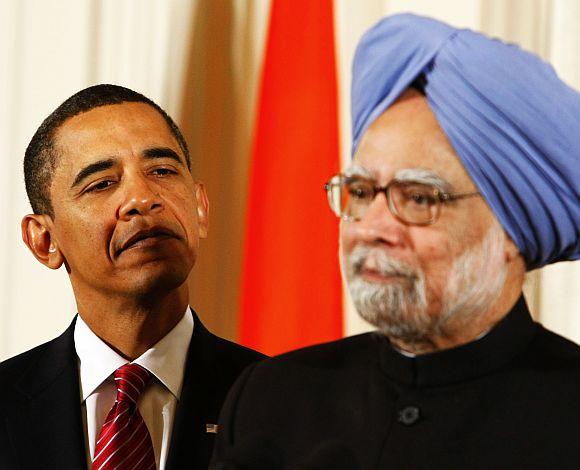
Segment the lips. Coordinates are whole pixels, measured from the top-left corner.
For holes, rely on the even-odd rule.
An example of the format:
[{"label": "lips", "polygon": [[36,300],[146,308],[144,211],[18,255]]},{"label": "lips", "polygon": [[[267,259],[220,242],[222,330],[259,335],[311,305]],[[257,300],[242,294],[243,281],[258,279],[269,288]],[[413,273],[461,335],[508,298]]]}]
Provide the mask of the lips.
[{"label": "lips", "polygon": [[170,238],[180,239],[180,237],[172,230],[165,227],[151,227],[149,228],[143,229],[132,233],[126,237],[122,239],[115,251],[116,256],[125,251],[137,246],[142,242],[141,245],[146,245],[148,240],[154,243],[163,239]]},{"label": "lips", "polygon": [[397,261],[390,259],[385,259],[387,260],[365,262],[360,265],[357,270],[359,274],[373,278],[396,279],[411,279],[415,277],[414,273],[408,269],[404,269],[404,265]]},{"label": "lips", "polygon": [[409,264],[403,261],[388,255],[385,251],[379,248],[358,245],[353,250],[349,256],[349,262],[352,275],[358,275],[377,282],[398,280],[399,281],[411,281],[417,278],[417,271]]},{"label": "lips", "polygon": [[378,262],[371,257],[369,257],[359,268],[359,272],[363,275],[368,275],[374,277],[394,278],[397,277],[409,277],[409,274],[407,272],[403,272],[395,266],[394,267],[392,262],[386,263],[382,262]]},{"label": "lips", "polygon": [[396,271],[383,271],[371,269],[364,269],[364,268],[359,271],[359,275],[363,276],[367,280],[379,282],[394,281],[399,281],[401,282],[410,280],[410,278],[406,275]]}]

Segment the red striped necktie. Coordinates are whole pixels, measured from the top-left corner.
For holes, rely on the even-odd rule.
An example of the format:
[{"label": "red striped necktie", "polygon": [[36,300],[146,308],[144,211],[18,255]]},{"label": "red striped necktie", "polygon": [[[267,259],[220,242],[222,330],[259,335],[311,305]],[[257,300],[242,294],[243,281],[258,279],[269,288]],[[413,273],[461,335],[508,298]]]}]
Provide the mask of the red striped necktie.
[{"label": "red striped necktie", "polygon": [[117,395],[116,400],[101,429],[96,445],[92,468],[94,470],[111,470],[116,469],[129,470],[142,470],[155,469],[155,459],[151,437],[143,419],[137,407],[137,403],[151,376],[147,370],[137,364],[126,364],[115,371],[114,377],[117,388]]}]

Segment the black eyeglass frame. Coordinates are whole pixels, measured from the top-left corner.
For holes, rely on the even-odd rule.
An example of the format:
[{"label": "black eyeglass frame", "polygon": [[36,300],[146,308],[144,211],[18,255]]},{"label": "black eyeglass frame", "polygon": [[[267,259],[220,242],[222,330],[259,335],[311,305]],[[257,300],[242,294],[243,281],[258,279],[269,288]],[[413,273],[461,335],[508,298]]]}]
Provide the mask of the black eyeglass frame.
[{"label": "black eyeglass frame", "polygon": [[[384,186],[379,186],[375,184],[371,184],[373,194],[369,204],[373,201],[379,193],[383,193],[387,201],[387,205],[390,211],[397,219],[406,224],[411,225],[424,226],[433,224],[438,220],[441,210],[441,205],[453,201],[481,195],[479,192],[461,193],[451,193],[445,192],[433,185],[419,181],[407,180],[399,180],[395,178]],[[432,187],[434,191],[433,196],[437,198],[439,204],[437,204],[435,213],[427,222],[417,222],[409,221],[402,217],[399,213],[390,194],[390,188],[396,184],[408,185],[415,184]],[[346,179],[353,179],[362,180],[373,183],[372,179],[361,176],[353,176],[340,173],[333,176],[325,183],[324,187],[330,208],[336,216],[343,220],[350,221],[359,221],[361,217],[356,217],[338,213],[335,209],[332,200],[331,192],[333,186],[340,186]],[[332,182],[338,178],[338,182]]]}]

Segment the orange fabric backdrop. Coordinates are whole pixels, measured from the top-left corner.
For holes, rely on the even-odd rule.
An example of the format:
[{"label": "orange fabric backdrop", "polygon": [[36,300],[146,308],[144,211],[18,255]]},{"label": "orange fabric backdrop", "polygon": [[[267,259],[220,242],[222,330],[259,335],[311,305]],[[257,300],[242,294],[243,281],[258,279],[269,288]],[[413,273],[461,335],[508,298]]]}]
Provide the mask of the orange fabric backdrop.
[{"label": "orange fabric backdrop", "polygon": [[275,354],[307,345],[342,337],[342,301],[338,260],[337,221],[328,208],[322,184],[339,168],[338,110],[332,0],[273,0],[261,84],[251,169],[241,292],[240,342],[268,354]]}]

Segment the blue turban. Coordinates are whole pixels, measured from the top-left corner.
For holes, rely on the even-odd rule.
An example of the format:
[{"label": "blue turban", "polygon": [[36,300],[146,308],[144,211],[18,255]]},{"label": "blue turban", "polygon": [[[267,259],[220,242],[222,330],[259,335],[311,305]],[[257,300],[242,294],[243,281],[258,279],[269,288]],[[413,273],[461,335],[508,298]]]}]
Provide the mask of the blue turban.
[{"label": "blue turban", "polygon": [[470,176],[504,228],[519,249],[529,269],[564,260],[580,259],[580,94],[561,81],[551,67],[536,56],[519,48],[468,30],[455,28],[432,19],[405,14],[385,18],[366,33],[359,43],[353,63],[352,110],[353,156],[366,129],[421,75],[426,80],[425,93],[430,107]]}]

